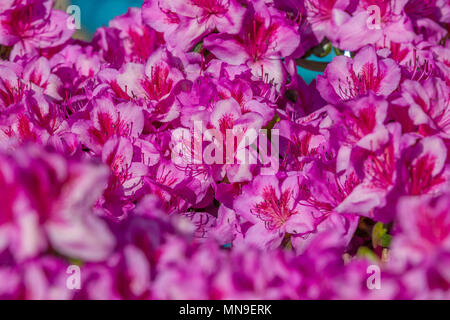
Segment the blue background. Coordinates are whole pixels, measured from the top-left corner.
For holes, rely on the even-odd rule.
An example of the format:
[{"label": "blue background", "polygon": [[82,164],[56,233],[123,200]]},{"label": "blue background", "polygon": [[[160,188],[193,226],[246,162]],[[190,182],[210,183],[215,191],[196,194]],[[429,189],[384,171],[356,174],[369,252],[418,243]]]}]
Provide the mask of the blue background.
[{"label": "blue background", "polygon": [[133,6],[135,7],[139,7],[143,4],[143,0],[72,0],[71,3],[77,5],[81,8],[82,25],[92,34],[98,27],[108,25],[109,20],[110,20],[116,16],[126,13],[129,7]]}]

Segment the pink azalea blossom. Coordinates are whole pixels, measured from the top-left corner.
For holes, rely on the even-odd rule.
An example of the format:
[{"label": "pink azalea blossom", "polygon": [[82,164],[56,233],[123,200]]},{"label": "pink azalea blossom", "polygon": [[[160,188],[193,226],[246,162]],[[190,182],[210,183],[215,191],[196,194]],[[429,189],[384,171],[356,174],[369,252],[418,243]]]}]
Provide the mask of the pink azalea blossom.
[{"label": "pink azalea blossom", "polygon": [[182,90],[185,83],[179,60],[174,57],[164,49],[160,49],[151,55],[145,66],[137,63],[128,63],[123,66],[120,71],[109,69],[104,70],[100,75],[104,82],[109,83],[111,90],[118,99],[122,100],[134,100],[147,106],[148,111],[156,121],[167,122],[172,120],[179,116],[179,107],[175,98],[178,93]]},{"label": "pink azalea blossom", "polygon": [[15,2],[5,10],[0,13],[0,44],[8,46],[15,46],[14,50],[17,54],[22,55],[29,50],[51,47],[55,47],[64,43],[71,37],[74,31],[68,28],[67,23],[68,15],[61,11],[52,9],[53,4],[51,0],[21,0]]},{"label": "pink azalea blossom", "polygon": [[383,98],[375,96],[371,91],[368,95],[355,100],[350,101],[344,104],[336,109],[329,109],[330,117],[335,124],[330,130],[336,138],[340,139],[342,144],[352,147],[355,146],[374,151],[387,142],[388,138],[388,131],[384,124],[387,118],[388,104]]},{"label": "pink azalea blossom", "polygon": [[36,146],[18,149],[13,154],[2,152],[1,160],[2,166],[2,190],[10,190],[7,194],[3,193],[4,201],[4,206],[2,210],[1,237],[1,250],[9,249],[18,261],[36,256],[51,246],[62,254],[88,260],[98,261],[106,258],[116,242],[103,221],[93,214],[92,207],[97,198],[103,190],[107,177],[107,171],[104,167],[70,161],[59,155],[42,150]]},{"label": "pink azalea blossom", "polygon": [[[355,51],[369,44],[381,44],[392,42],[410,42],[415,38],[412,23],[403,10],[407,0],[396,1],[388,0],[360,0],[354,12],[346,18],[339,18],[345,22],[340,25],[336,42],[338,47],[345,50]],[[374,12],[369,10],[374,6],[379,10],[380,17],[378,18]]]},{"label": "pink azalea blossom", "polygon": [[356,171],[361,173],[361,183],[355,187],[345,200],[338,206],[337,211],[347,213],[357,213],[384,221],[392,219],[392,215],[389,217],[384,217],[373,209],[385,207],[389,200],[388,193],[394,190],[398,180],[397,168],[401,154],[400,153],[400,127],[392,124],[386,128],[388,134],[387,139],[376,149],[354,148],[349,155],[348,150],[343,148],[339,152],[344,155],[342,166],[350,165],[355,167]]},{"label": "pink azalea blossom", "polygon": [[447,193],[436,197],[425,196],[419,197],[406,197],[401,199],[398,206],[398,218],[401,230],[394,241],[392,248],[393,259],[391,268],[397,272],[404,272],[401,276],[406,285],[411,291],[415,291],[418,296],[424,298],[448,298],[448,287],[450,280],[444,266],[448,263],[449,243],[449,198]]},{"label": "pink azalea blossom", "polygon": [[394,61],[390,59],[380,59],[377,55],[373,47],[367,46],[357,53],[354,59],[344,56],[338,56],[328,65],[323,76],[318,77],[317,87],[323,98],[330,103],[336,103],[353,99],[366,94],[371,91],[377,95],[384,96],[389,96],[398,86],[401,76],[400,69]]},{"label": "pink azalea blossom", "polygon": [[319,43],[326,37],[331,40],[335,39],[337,35],[334,31],[335,28],[347,20],[347,14],[345,11],[350,4],[350,0],[307,0],[303,3],[306,9],[307,20],[311,25],[313,31]]},{"label": "pink azalea blossom", "polygon": [[142,19],[141,10],[137,8],[130,8],[128,12],[124,15],[113,19],[110,23],[110,27],[120,30],[121,32],[119,36],[121,40],[125,42],[124,46],[127,62],[145,62],[153,52],[157,50],[164,42],[160,33],[159,33],[142,23]]},{"label": "pink azalea blossom", "polygon": [[[72,38],[68,14],[55,8],[53,0],[0,0],[0,299],[338,299],[449,299],[450,277],[450,190],[449,42],[447,38],[450,13],[448,0],[378,0],[148,0],[96,30],[90,39]],[[305,69],[322,73],[308,84]],[[71,271],[81,272],[79,285],[72,282]],[[376,272],[381,278],[381,287],[372,291]]]},{"label": "pink azalea blossom", "polygon": [[448,188],[449,182],[448,177],[447,156],[446,147],[442,139],[436,136],[428,137],[420,139],[413,135],[404,137],[404,154],[403,167],[400,172],[402,181],[402,185],[406,193],[410,195],[433,194]]},{"label": "pink azalea blossom", "polygon": [[223,34],[211,35],[204,40],[204,46],[220,59],[228,63],[236,65],[245,64],[251,69],[254,76],[267,81],[271,81],[279,85],[286,77],[284,68],[281,59],[290,56],[298,46],[300,38],[292,23],[282,20],[280,12],[272,8],[268,8],[260,1],[256,1],[249,22],[245,24],[241,32],[237,35]]},{"label": "pink azalea blossom", "polygon": [[286,235],[300,236],[313,232],[316,226],[316,221],[310,211],[299,211],[297,180],[297,176],[288,177],[280,182],[276,177],[270,176],[267,177],[257,176],[251,184],[244,187],[242,195],[236,198],[234,205],[237,214],[241,216],[251,224],[245,234],[245,241],[264,248],[275,249],[280,245]]},{"label": "pink azalea blossom", "polygon": [[245,9],[238,1],[234,0],[227,1],[219,0],[197,0],[186,3],[183,1],[175,0],[170,3],[163,3],[153,0],[146,0],[142,8],[143,20],[153,28],[159,32],[163,32],[166,40],[170,47],[176,50],[188,51],[205,36],[217,29],[221,33],[235,34],[239,32],[243,24]]},{"label": "pink azalea blossom", "polygon": [[88,120],[81,118],[72,125],[72,132],[78,135],[81,142],[95,153],[100,153],[105,143],[112,137],[116,136],[132,137],[137,138],[142,132],[144,124],[143,113],[142,109],[138,106],[130,102],[120,104],[116,106],[109,100],[103,99],[95,102],[93,107],[88,116]]},{"label": "pink azalea blossom", "polygon": [[446,139],[450,139],[450,110],[449,112],[450,98],[448,88],[443,81],[438,78],[430,78],[421,83],[407,80],[402,85],[402,94],[403,100],[401,104],[409,106],[408,113],[414,124],[420,126],[419,130],[427,135],[437,134]]}]

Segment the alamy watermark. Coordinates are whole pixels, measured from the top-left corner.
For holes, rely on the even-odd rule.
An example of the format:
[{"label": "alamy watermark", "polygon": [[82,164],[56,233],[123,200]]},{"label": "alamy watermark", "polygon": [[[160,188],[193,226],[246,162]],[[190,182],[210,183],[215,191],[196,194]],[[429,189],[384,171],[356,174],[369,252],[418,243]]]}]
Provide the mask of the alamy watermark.
[{"label": "alamy watermark", "polygon": [[372,290],[376,289],[377,290],[381,289],[381,270],[379,266],[377,265],[371,265],[367,267],[367,273],[369,276],[367,279],[366,283],[368,290]]},{"label": "alamy watermark", "polygon": [[81,288],[81,270],[79,266],[75,265],[71,265],[67,267],[66,273],[68,276],[66,280],[66,285],[67,289],[72,290],[80,290]]},{"label": "alamy watermark", "polygon": [[68,5],[66,12],[69,16],[67,20],[67,27],[71,30],[80,30],[81,28],[81,10],[79,6],[75,5],[70,5],[69,7]]},{"label": "alamy watermark", "polygon": [[222,130],[212,128],[206,129],[202,121],[195,121],[193,130],[180,128],[172,132],[172,161],[178,165],[232,165],[237,164],[249,165],[258,164],[262,165],[261,172],[262,175],[273,175],[277,173],[279,169],[279,129],[261,129],[257,130],[253,128],[237,128]]},{"label": "alamy watermark", "polygon": [[379,6],[375,5],[370,5],[367,9],[366,11],[369,17],[366,21],[366,26],[367,24],[368,29],[372,30],[376,29],[377,30],[381,29],[381,10]]}]

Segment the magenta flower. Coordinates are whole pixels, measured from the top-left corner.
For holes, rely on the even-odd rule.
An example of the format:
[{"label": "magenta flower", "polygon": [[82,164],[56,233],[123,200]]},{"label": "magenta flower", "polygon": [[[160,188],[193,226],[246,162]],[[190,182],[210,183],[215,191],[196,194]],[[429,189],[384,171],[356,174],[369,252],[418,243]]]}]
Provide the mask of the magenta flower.
[{"label": "magenta flower", "polygon": [[387,101],[380,97],[375,96],[371,91],[368,95],[355,100],[349,101],[336,109],[332,108],[329,109],[330,117],[334,122],[334,126],[330,130],[334,136],[344,145],[351,148],[356,146],[365,149],[375,151],[382,145],[388,141],[388,131],[384,124],[387,117],[388,105]]},{"label": "magenta flower", "polygon": [[448,177],[447,156],[446,147],[443,141],[437,136],[428,137],[421,139],[414,135],[404,137],[404,154],[403,167],[400,172],[401,176],[401,184],[407,194],[411,195],[434,194],[441,192],[447,188],[449,183]]},{"label": "magenta flower", "polygon": [[0,44],[8,46],[16,45],[14,50],[17,54],[22,55],[29,50],[59,46],[69,40],[74,31],[69,29],[67,25],[68,15],[61,11],[52,9],[53,4],[51,0],[19,0],[5,6],[5,10],[0,12]]},{"label": "magenta flower", "polygon": [[317,88],[325,100],[333,104],[353,99],[366,94],[370,91],[381,96],[388,96],[398,87],[401,75],[400,69],[394,61],[390,59],[380,59],[377,55],[373,47],[369,46],[359,51],[353,59],[345,56],[338,56],[328,65],[323,76],[318,76]]},{"label": "magenta flower", "polygon": [[348,0],[306,0],[304,4],[306,11],[307,20],[311,25],[312,30],[319,43],[326,37],[331,40],[335,39],[337,35],[334,29],[347,20],[348,15],[345,11],[351,2]]},{"label": "magenta flower", "polygon": [[360,173],[360,177],[361,183],[357,185],[341,204],[336,209],[338,212],[359,214],[380,220],[391,220],[393,216],[384,217],[375,210],[377,208],[383,208],[388,202],[388,195],[394,188],[397,184],[398,175],[397,168],[399,164],[400,155],[400,126],[393,124],[387,126],[387,132],[386,140],[375,149],[368,149],[359,147],[355,148],[348,154],[348,149],[342,148],[340,152],[343,160],[342,167],[347,165],[355,167],[356,171]]},{"label": "magenta flower", "polygon": [[[281,164],[284,170],[291,171],[301,171],[309,164],[318,159],[326,159],[330,157],[332,152],[331,147],[328,142],[329,140],[329,131],[320,129],[320,124],[313,125],[313,121],[307,123],[312,125],[303,125],[285,120],[282,120],[274,127],[280,130],[280,134],[286,141],[282,140],[283,146],[281,151],[285,160]],[[323,111],[321,120],[325,122],[327,121],[326,112]]]},{"label": "magenta flower", "polygon": [[282,14],[273,8],[266,7],[261,1],[256,1],[254,5],[249,22],[244,25],[242,30],[238,35],[222,34],[212,35],[204,39],[204,46],[214,54],[218,58],[230,64],[237,65],[245,64],[251,69],[254,76],[265,81],[279,84],[283,82],[286,76],[284,68],[281,59],[290,56],[298,46],[300,41],[300,37],[292,22],[288,21],[282,19]]},{"label": "magenta flower", "polygon": [[236,198],[234,205],[237,214],[242,217],[251,224],[244,236],[246,242],[265,248],[274,249],[280,245],[286,235],[301,236],[313,232],[315,229],[316,221],[311,213],[307,211],[303,212],[299,210],[298,196],[299,192],[298,185],[298,177],[294,176],[288,177],[282,181],[273,176],[257,176],[252,183],[244,187],[242,195]]},{"label": "magenta flower", "polygon": [[405,4],[404,10],[407,15],[412,21],[414,27],[424,36],[427,41],[437,43],[445,36],[446,32],[445,27],[441,26],[440,22],[444,23],[450,21],[450,6],[447,1],[439,0],[424,1],[410,0]]},{"label": "magenta flower", "polygon": [[[343,234],[346,234],[354,227],[355,219],[349,219],[344,216],[341,217],[335,213],[348,213],[345,211],[339,211],[340,207],[358,186],[362,182],[354,168],[344,166],[340,167],[340,162],[336,163],[334,159],[324,159],[321,161],[315,161],[310,164],[304,172],[297,180],[299,188],[299,212],[308,214],[314,217],[317,224],[323,223],[322,228],[334,223],[342,224],[340,227]],[[338,219],[349,220],[343,224],[339,223]],[[331,218],[333,220],[326,221]]]},{"label": "magenta flower", "polygon": [[145,104],[152,118],[157,121],[168,122],[173,120],[179,116],[179,107],[175,98],[177,94],[181,91],[184,83],[184,76],[180,69],[179,61],[166,50],[160,48],[151,55],[145,66],[140,64],[132,63],[126,63],[119,72],[113,69],[106,69],[101,72],[100,76],[104,82],[109,83],[111,90],[119,101],[129,100],[133,100],[140,104]]},{"label": "magenta flower", "polygon": [[163,4],[158,1],[148,0],[143,4],[143,20],[153,28],[158,31],[164,33],[165,39],[171,48],[177,51],[188,51],[207,34],[211,33],[216,29],[222,33],[235,34],[239,32],[242,26],[245,12],[245,8],[236,0],[196,0],[186,3],[181,0],[177,0],[173,1],[169,4]]},{"label": "magenta flower", "polygon": [[37,92],[45,94],[55,99],[59,100],[63,97],[60,96],[60,90],[62,83],[58,76],[52,73],[49,61],[45,57],[41,57],[36,59],[33,59],[24,67],[22,79],[26,85],[27,85]]},{"label": "magenta flower", "polygon": [[[450,249],[450,230],[449,199],[448,195],[444,195],[437,197],[406,197],[401,199],[398,208],[398,217],[401,227],[401,231],[394,245],[394,250],[400,250],[398,259],[410,260],[415,264],[420,261],[420,258],[424,259],[436,257],[435,254],[442,252],[448,252]],[[411,252],[409,257],[407,252]]]},{"label": "magenta flower", "polygon": [[392,258],[391,268],[396,272],[403,272],[400,276],[406,287],[420,297],[429,299],[448,298],[448,286],[450,282],[447,271],[449,263],[450,225],[449,214],[449,196],[445,193],[439,196],[433,197],[427,196],[402,198],[398,206],[398,220],[400,229],[392,245]]},{"label": "magenta flower", "polygon": [[122,137],[113,137],[106,142],[103,148],[101,157],[104,163],[110,167],[111,173],[105,193],[101,203],[106,212],[107,216],[113,219],[123,219],[130,210],[134,208],[133,201],[136,195],[144,185],[144,181],[143,177],[147,174],[148,170],[147,166],[140,162],[133,162],[134,153],[133,146],[129,139]]},{"label": "magenta flower", "polygon": [[0,227],[2,240],[0,251],[8,250],[14,257],[18,261],[34,257],[51,247],[66,256],[93,261],[103,260],[109,255],[115,244],[115,240],[103,221],[92,212],[92,207],[97,198],[101,195],[107,178],[107,170],[102,166],[66,160],[63,156],[45,151],[36,146],[18,149],[13,154],[2,152],[1,159],[2,166],[1,179],[1,188],[8,193],[2,193],[4,206],[2,210]]},{"label": "magenta flower", "polygon": [[100,154],[105,143],[111,138],[115,136],[131,137],[136,138],[141,134],[144,126],[143,112],[141,108],[131,103],[122,103],[116,106],[108,99],[103,99],[95,102],[89,114],[89,120],[82,119],[75,122],[72,126],[72,132],[78,135],[80,141],[87,147],[95,153]]},{"label": "magenta flower", "polygon": [[[450,4],[444,0],[189,0],[148,0],[95,31],[91,40],[77,40],[85,34],[70,30],[70,16],[53,6],[53,0],[1,0],[0,5],[0,299],[449,299],[450,277],[450,190],[449,40]],[[307,84],[304,68],[324,72]],[[71,283],[70,271],[81,272],[80,284]],[[315,61],[333,49],[332,62]]]},{"label": "magenta flower", "polygon": [[[357,5],[356,10],[347,18],[340,17],[340,20],[344,22],[339,28],[338,34],[336,42],[338,47],[345,50],[355,51],[369,44],[378,45],[382,46],[385,43],[393,42],[402,43],[411,42],[416,36],[413,30],[412,23],[404,11],[404,7],[407,1],[377,0],[360,0]],[[377,7],[376,11],[372,10]]]},{"label": "magenta flower", "polygon": [[64,260],[56,257],[47,256],[39,259],[30,260],[20,265],[8,266],[3,265],[0,269],[0,278],[3,284],[0,290],[0,298],[10,300],[68,300],[73,298],[73,291],[69,290],[66,285],[67,276],[66,272],[68,265]]},{"label": "magenta flower", "polygon": [[9,63],[0,64],[0,69],[2,73],[2,77],[0,80],[0,108],[2,111],[15,105],[21,103],[25,95],[26,85],[22,81],[19,76],[21,72],[21,68],[17,65]]},{"label": "magenta flower", "polygon": [[407,80],[402,84],[402,94],[403,100],[397,102],[404,106],[409,106],[408,113],[414,124],[419,126],[419,131],[423,134],[427,135],[438,134],[443,138],[450,139],[450,98],[448,94],[448,88],[443,81],[438,78],[429,78],[421,84],[420,82]]},{"label": "magenta flower", "polygon": [[[251,164],[257,161],[251,162],[249,157],[256,157],[251,150],[251,145],[257,140],[259,131],[263,125],[263,121],[262,117],[259,113],[250,111],[242,110],[238,103],[232,98],[226,100],[222,100],[216,103],[211,113],[209,123],[212,128],[205,132],[205,140],[211,141],[211,146],[213,150],[209,147],[204,150],[203,156],[207,164],[219,165],[214,168],[218,180],[226,176],[231,183],[238,182],[247,181],[251,179],[252,175],[250,171]],[[236,143],[229,143],[230,137],[234,139]]]},{"label": "magenta flower", "polygon": [[128,12],[125,15],[117,17],[110,22],[110,27],[120,30],[119,39],[124,42],[124,48],[126,56],[124,61],[129,62],[145,63],[152,53],[158,49],[164,42],[161,34],[144,24],[143,25],[141,10],[138,8],[130,8]]},{"label": "magenta flower", "polygon": [[441,79],[445,81],[448,87],[450,83],[450,59],[448,58],[450,50],[449,46],[446,47],[436,46],[432,48],[433,55],[435,56],[436,61],[437,73]]}]

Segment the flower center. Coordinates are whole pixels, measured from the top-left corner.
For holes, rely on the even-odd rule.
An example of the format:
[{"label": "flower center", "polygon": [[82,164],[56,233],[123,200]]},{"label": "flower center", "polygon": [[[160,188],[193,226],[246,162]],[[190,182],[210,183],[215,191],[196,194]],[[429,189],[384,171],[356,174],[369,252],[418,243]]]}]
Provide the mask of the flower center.
[{"label": "flower center", "polygon": [[278,229],[286,223],[290,216],[296,213],[289,208],[289,201],[291,197],[291,193],[289,189],[283,192],[280,198],[277,197],[275,190],[272,186],[264,188],[263,195],[263,201],[255,205],[252,212],[255,212],[256,216],[260,219],[265,222],[265,225],[268,230]]}]

